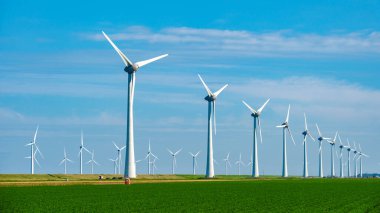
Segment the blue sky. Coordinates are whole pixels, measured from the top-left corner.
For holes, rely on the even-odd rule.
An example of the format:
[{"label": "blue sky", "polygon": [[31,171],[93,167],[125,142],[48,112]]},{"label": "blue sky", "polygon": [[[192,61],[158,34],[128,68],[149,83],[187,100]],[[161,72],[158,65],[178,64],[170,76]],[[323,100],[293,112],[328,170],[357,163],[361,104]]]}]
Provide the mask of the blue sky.
[{"label": "blue sky", "polygon": [[[257,109],[268,97],[272,99],[262,115],[264,144],[259,144],[260,169],[267,174],[281,174],[281,130],[273,127],[284,120],[288,103],[292,105],[290,123],[297,145],[289,144],[289,175],[302,174],[302,149],[303,111],[308,115],[310,130],[316,135],[315,122],[326,136],[332,136],[338,130],[344,140],[357,141],[371,158],[365,159],[364,170],[368,172],[380,172],[380,156],[376,153],[380,146],[377,142],[380,116],[380,1],[288,1],[280,3],[276,1],[220,1],[216,3],[201,1],[181,2],[161,1],[142,4],[138,2],[107,2],[101,1],[81,2],[69,1],[58,3],[47,1],[1,1],[0,6],[0,80],[0,173],[29,173],[29,162],[24,157],[29,155],[29,148],[23,145],[31,140],[38,123],[40,127],[38,143],[45,156],[40,162],[42,167],[35,170],[39,173],[56,173],[64,171],[58,164],[63,157],[63,146],[67,149],[69,158],[76,162],[67,169],[72,173],[79,172],[78,158],[80,131],[84,130],[86,147],[95,150],[95,157],[101,166],[95,168],[95,172],[109,173],[113,171],[112,162],[108,160],[116,155],[111,142],[125,144],[127,78],[120,59],[101,34],[101,30],[105,31],[131,60],[138,61],[166,53],[170,56],[141,69],[137,73],[135,104],[136,158],[141,160],[145,155],[149,138],[154,152],[161,159],[157,161],[158,173],[170,173],[170,157],[166,149],[184,149],[177,159],[179,173],[191,173],[191,156],[187,153],[201,150],[198,172],[204,173],[206,145],[207,105],[203,98],[206,94],[196,74],[200,73],[213,91],[226,83],[231,84],[220,96],[217,104],[217,134],[215,138],[215,159],[220,163],[216,167],[216,174],[224,173],[222,159],[230,151],[232,162],[236,161],[240,152],[245,162],[249,161],[252,119],[240,100],[244,100]],[[309,141],[310,175],[317,175],[317,144]],[[324,144],[325,174],[329,171],[329,148]],[[146,163],[138,163],[137,173],[146,173]],[[238,172],[234,166],[231,171]]]}]

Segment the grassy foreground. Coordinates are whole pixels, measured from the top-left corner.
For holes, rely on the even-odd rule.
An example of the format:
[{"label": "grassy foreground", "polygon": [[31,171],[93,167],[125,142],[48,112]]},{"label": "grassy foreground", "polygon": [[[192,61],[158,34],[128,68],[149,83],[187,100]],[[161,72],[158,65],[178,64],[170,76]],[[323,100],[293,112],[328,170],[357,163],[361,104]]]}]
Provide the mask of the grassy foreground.
[{"label": "grassy foreground", "polygon": [[56,186],[26,186],[22,187],[8,186],[0,187],[0,212],[127,212],[241,212],[367,212],[380,212],[380,180],[376,179],[270,179],[258,180],[238,179],[234,181],[207,181],[179,182],[148,184],[116,185],[78,185]]}]

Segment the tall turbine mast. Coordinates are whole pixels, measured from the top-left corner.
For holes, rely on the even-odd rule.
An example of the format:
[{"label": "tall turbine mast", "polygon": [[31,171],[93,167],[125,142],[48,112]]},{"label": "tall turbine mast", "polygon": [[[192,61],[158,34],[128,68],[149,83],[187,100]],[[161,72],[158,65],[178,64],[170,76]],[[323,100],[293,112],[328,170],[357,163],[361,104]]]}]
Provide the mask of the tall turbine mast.
[{"label": "tall turbine mast", "polygon": [[280,125],[276,126],[278,128],[282,128],[283,130],[283,162],[282,173],[282,177],[288,177],[287,160],[286,142],[286,129],[291,137],[293,143],[295,146],[295,142],[293,137],[289,128],[289,120],[290,106],[289,104],[287,115],[285,121],[285,122]]},{"label": "tall turbine mast", "polygon": [[322,144],[323,140],[331,140],[331,138],[323,137],[321,133],[317,124],[316,123],[316,127],[318,132],[319,138],[318,136],[319,146],[319,177],[323,178],[323,162],[322,155],[323,157],[322,153],[323,149],[322,151]]},{"label": "tall turbine mast", "polygon": [[303,177],[306,178],[308,177],[308,165],[307,148],[307,136],[311,136],[310,137],[314,142],[315,140],[312,136],[309,130],[308,130],[306,114],[304,113],[305,126],[305,130],[302,133],[304,137],[303,141],[304,149],[304,164],[303,173]]},{"label": "tall turbine mast", "polygon": [[269,98],[257,111],[255,110],[245,102],[243,101],[242,101],[245,106],[249,109],[253,118],[253,153],[252,151],[253,156],[251,158],[253,159],[252,166],[252,177],[259,177],[259,173],[258,156],[257,137],[257,132],[256,128],[258,124],[260,136],[260,141],[262,144],[262,134],[260,118],[259,116],[261,115],[262,111],[268,103],[270,100]]},{"label": "tall turbine mast", "polygon": [[229,85],[227,84],[225,85],[214,93],[211,92],[211,91],[203,80],[199,74],[198,75],[198,76],[203,85],[206,90],[208,95],[204,98],[208,103],[208,142],[207,151],[206,178],[212,178],[215,176],[214,169],[213,147],[212,133],[213,129],[212,127],[214,126],[214,134],[216,134],[216,111],[215,113],[216,106],[216,99],[219,94]]},{"label": "tall turbine mast", "polygon": [[128,97],[127,120],[127,128],[126,147],[127,147],[125,168],[124,175],[125,178],[136,178],[136,164],[134,150],[134,140],[133,117],[133,104],[134,100],[135,78],[135,74],[138,69],[148,64],[158,60],[169,55],[167,54],[161,55],[148,60],[140,61],[136,63],[132,63],[121,51],[104,32],[102,32],[104,36],[113,47],[118,54],[121,58],[125,65],[124,71],[128,73]]}]

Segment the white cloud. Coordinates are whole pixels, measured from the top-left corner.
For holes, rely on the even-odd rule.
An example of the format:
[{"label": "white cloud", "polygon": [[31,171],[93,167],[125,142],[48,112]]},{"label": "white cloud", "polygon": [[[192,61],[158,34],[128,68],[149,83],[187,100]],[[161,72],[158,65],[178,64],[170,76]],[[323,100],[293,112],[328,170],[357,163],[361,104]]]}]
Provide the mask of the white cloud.
[{"label": "white cloud", "polygon": [[[152,43],[164,43],[168,46],[181,44],[178,48],[184,51],[199,51],[216,54],[262,56],[278,57],[311,56],[316,53],[320,53],[319,57],[334,54],[350,55],[371,54],[380,54],[380,33],[375,31],[365,31],[342,33],[334,33],[323,35],[308,33],[298,33],[288,30],[268,32],[253,32],[242,30],[228,30],[178,27],[164,28],[157,31],[141,26],[129,27],[121,33],[109,34],[113,40],[127,40],[144,41]],[[104,40],[103,35],[99,34],[84,34],[85,38],[95,40]]]}]

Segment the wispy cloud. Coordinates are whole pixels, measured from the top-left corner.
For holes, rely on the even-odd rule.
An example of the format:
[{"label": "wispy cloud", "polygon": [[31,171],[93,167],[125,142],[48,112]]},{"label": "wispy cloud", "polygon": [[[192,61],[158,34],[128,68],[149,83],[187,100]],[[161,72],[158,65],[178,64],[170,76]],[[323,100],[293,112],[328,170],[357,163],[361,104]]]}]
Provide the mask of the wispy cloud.
[{"label": "wispy cloud", "polygon": [[[380,32],[372,31],[364,31],[340,33],[333,32],[330,34],[299,33],[289,30],[266,32],[254,32],[242,30],[229,30],[180,27],[173,27],[165,28],[155,31],[143,26],[133,26],[127,28],[120,33],[110,34],[111,38],[115,40],[143,41],[151,43],[164,43],[169,46],[181,44],[180,48],[184,51],[192,50],[218,54],[273,57],[314,56],[317,52],[319,57],[328,55],[343,54],[343,55],[380,54]],[[103,35],[99,34],[83,34],[84,37],[91,40],[104,40]]]}]

